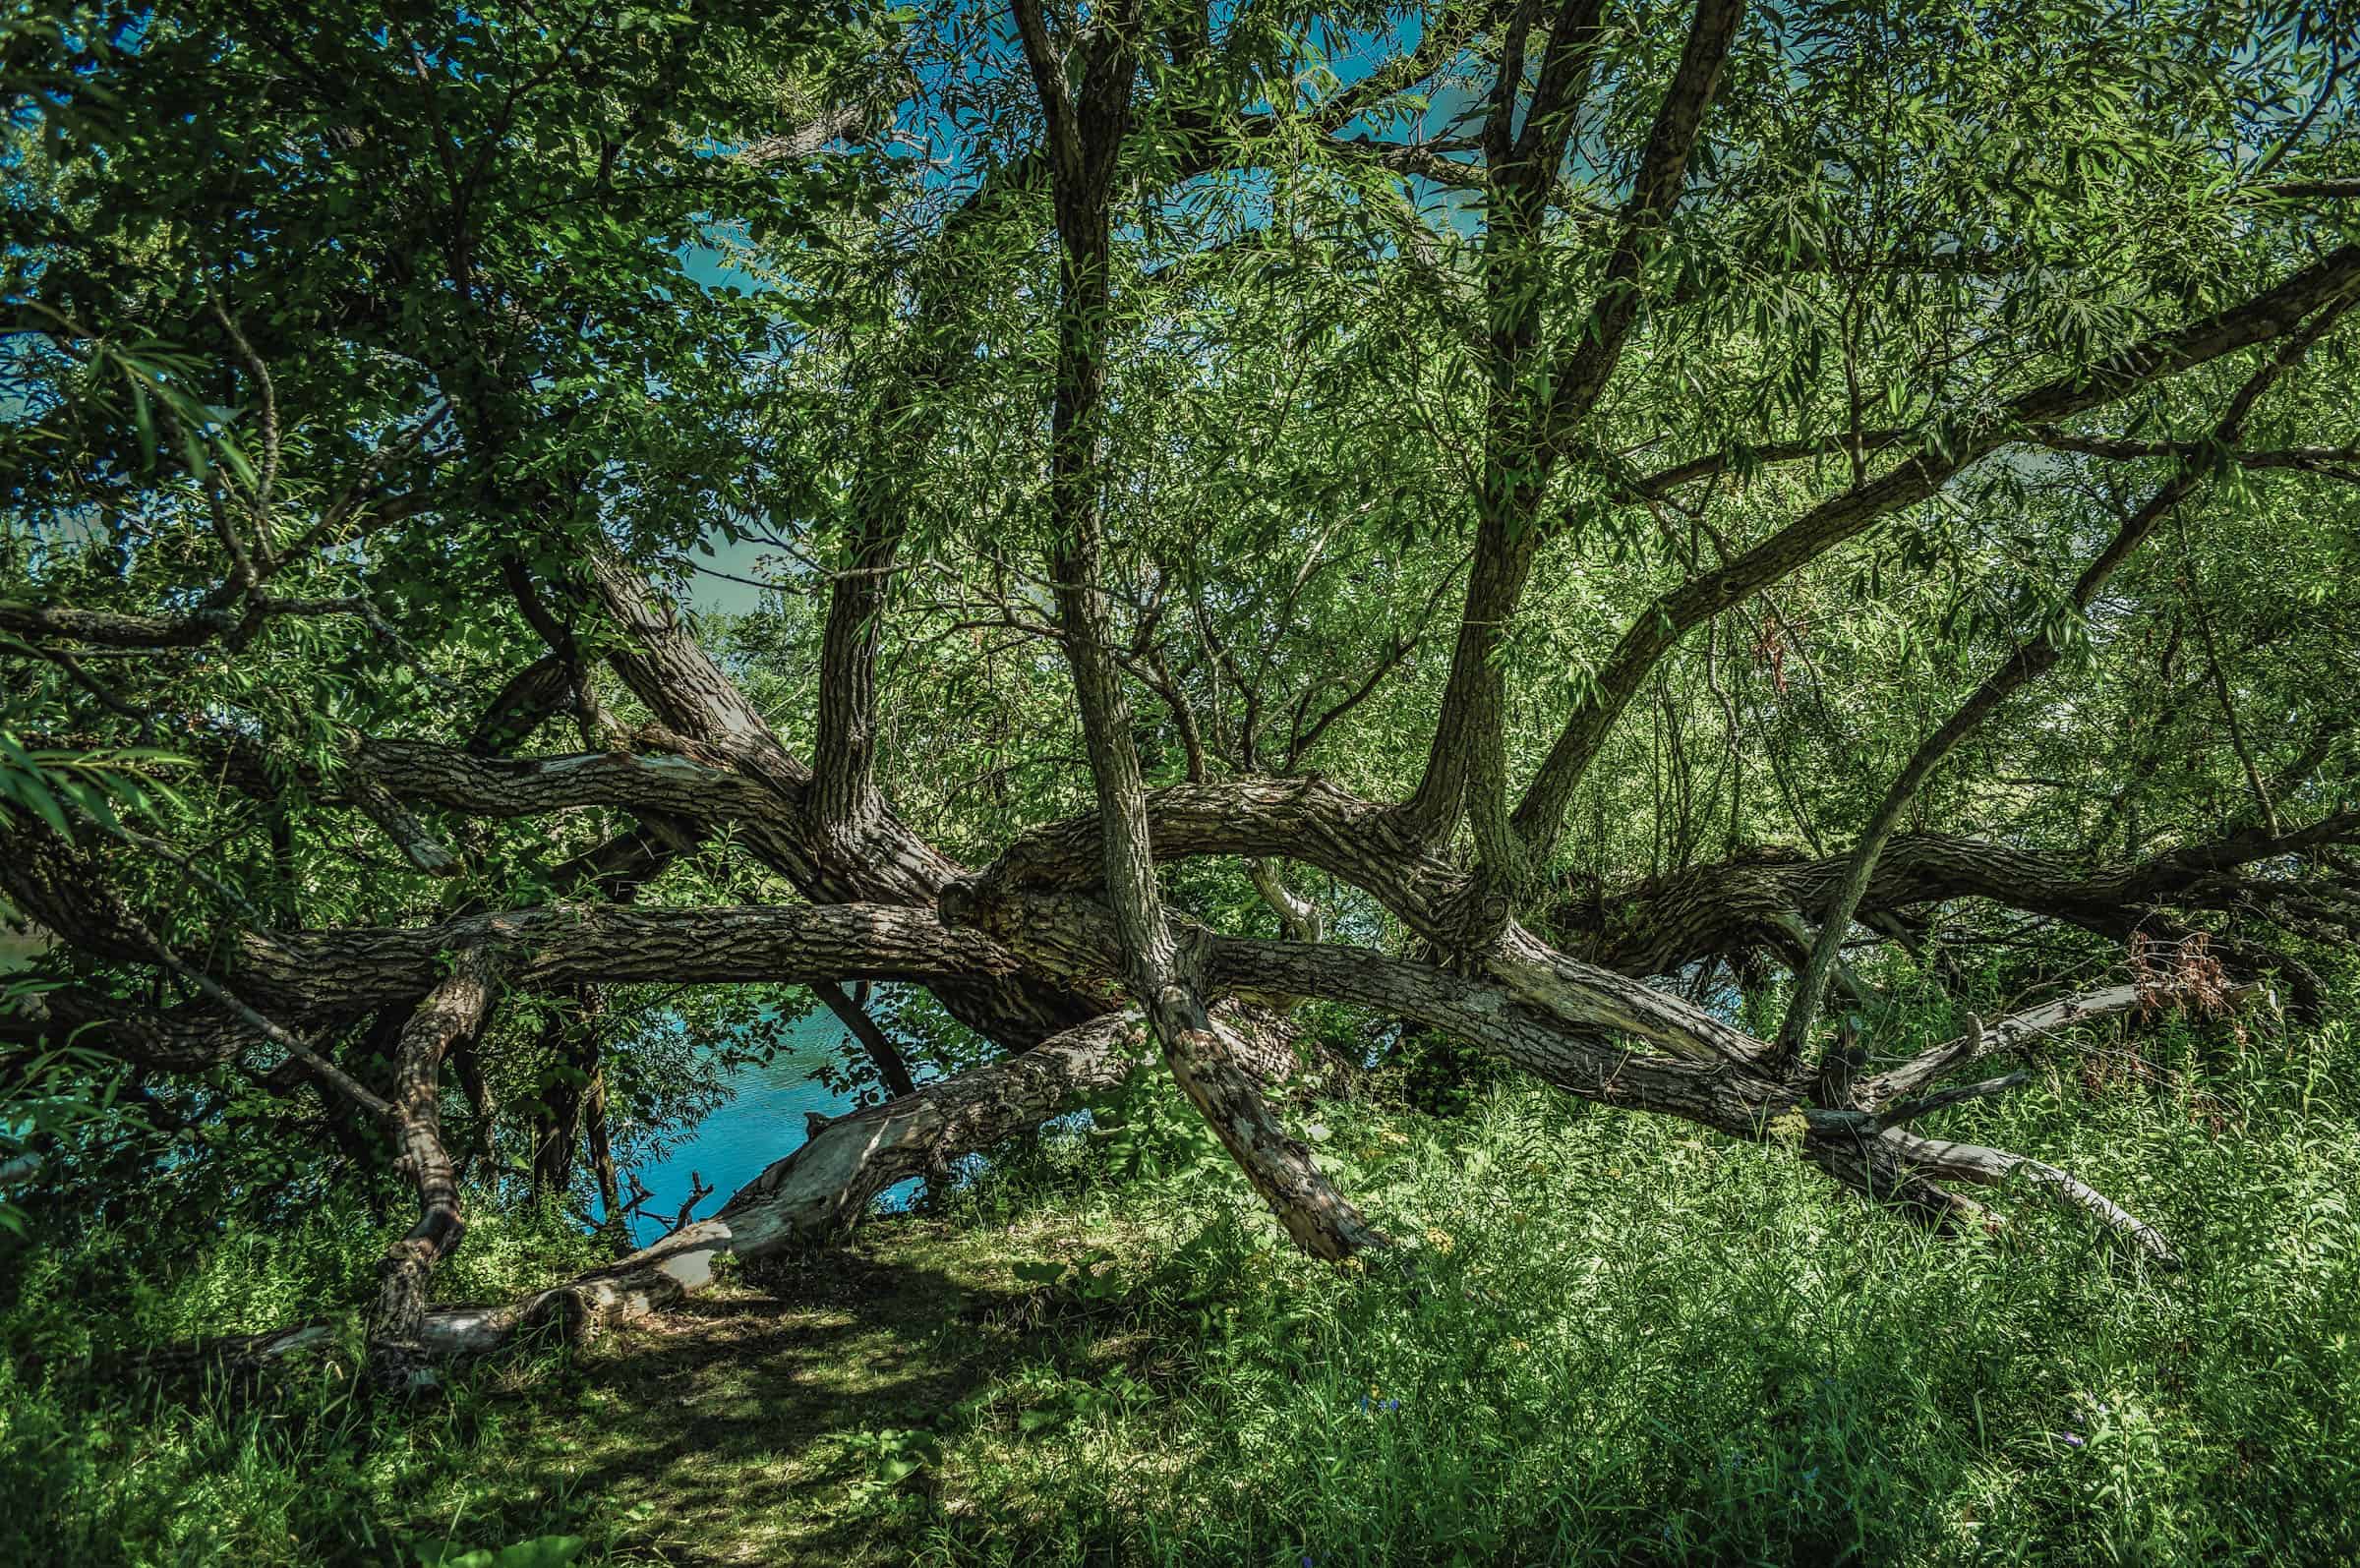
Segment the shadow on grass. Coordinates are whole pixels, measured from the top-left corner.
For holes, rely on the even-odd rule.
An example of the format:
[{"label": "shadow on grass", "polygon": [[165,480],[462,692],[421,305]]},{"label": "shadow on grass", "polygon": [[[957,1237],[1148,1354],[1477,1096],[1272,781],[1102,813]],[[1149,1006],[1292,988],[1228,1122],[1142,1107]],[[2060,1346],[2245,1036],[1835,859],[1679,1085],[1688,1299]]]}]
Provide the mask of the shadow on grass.
[{"label": "shadow on grass", "polygon": [[926,1512],[915,1493],[924,1476],[897,1488],[873,1480],[881,1433],[954,1434],[961,1401],[990,1374],[994,1360],[964,1325],[1001,1309],[1010,1298],[938,1267],[879,1257],[914,1249],[861,1243],[785,1260],[618,1332],[556,1373],[487,1368],[482,1385],[489,1425],[460,1457],[464,1516],[449,1536],[484,1542],[506,1527],[521,1537],[556,1515],[620,1555],[683,1565],[795,1562],[842,1564],[899,1560],[894,1543]]}]

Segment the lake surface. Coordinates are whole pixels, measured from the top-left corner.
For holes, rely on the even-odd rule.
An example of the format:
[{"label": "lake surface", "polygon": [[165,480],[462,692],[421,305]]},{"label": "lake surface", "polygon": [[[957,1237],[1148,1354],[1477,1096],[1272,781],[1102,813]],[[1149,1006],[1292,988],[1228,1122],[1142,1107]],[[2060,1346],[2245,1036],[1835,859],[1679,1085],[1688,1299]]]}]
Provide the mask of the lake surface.
[{"label": "lake surface", "polygon": [[[643,1245],[657,1239],[692,1191],[692,1174],[716,1191],[697,1205],[696,1217],[711,1217],[735,1191],[806,1141],[806,1112],[835,1117],[853,1108],[850,1097],[831,1092],[815,1075],[846,1036],[842,1024],[822,1010],[782,1031],[786,1044],[768,1064],[741,1069],[728,1081],[732,1096],[712,1112],[670,1156],[635,1167],[635,1175],[655,1194],[634,1220],[634,1238]],[[921,1183],[915,1177],[889,1190],[882,1200],[890,1206],[906,1206]]]}]

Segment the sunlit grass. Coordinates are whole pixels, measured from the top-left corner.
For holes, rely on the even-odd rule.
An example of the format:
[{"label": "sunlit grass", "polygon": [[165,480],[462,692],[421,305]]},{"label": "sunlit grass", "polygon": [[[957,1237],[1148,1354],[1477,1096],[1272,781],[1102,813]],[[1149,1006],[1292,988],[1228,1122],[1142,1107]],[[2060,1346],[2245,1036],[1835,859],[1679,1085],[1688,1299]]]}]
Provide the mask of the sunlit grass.
[{"label": "sunlit grass", "polygon": [[[1293,1255],[1221,1165],[1196,1162],[1176,1104],[1134,1104],[1123,1158],[1078,1134],[1012,1151],[935,1217],[875,1225],[856,1246],[787,1263],[579,1356],[524,1354],[399,1411],[368,1404],[332,1371],[244,1402],[102,1391],[58,1360],[21,1361],[3,1400],[9,1561],[406,1562],[415,1540],[584,1536],[587,1560],[622,1562],[2334,1562],[2360,1555],[2350,1508],[2360,1500],[2360,1239],[2349,1176],[2360,1164],[2342,1033],[2242,1046],[2206,1077],[2184,1037],[2148,1045],[2149,1074],[2060,1077],[2012,1101],[1955,1112],[1946,1128],[2067,1163],[2171,1232],[2193,1267],[2159,1275],[2025,1193],[2001,1193],[1996,1234],[1934,1239],[1848,1199],[1785,1154],[1511,1087],[1447,1120],[1383,1107],[1319,1112],[1322,1151],[1402,1246],[1398,1258],[1338,1274]],[[193,1307],[243,1320],[337,1268],[334,1249],[239,1265],[280,1283],[251,1300],[227,1290],[236,1238],[215,1263],[157,1293],[150,1320],[185,1328]],[[531,1284],[527,1249],[488,1246],[463,1285],[478,1296]]]}]

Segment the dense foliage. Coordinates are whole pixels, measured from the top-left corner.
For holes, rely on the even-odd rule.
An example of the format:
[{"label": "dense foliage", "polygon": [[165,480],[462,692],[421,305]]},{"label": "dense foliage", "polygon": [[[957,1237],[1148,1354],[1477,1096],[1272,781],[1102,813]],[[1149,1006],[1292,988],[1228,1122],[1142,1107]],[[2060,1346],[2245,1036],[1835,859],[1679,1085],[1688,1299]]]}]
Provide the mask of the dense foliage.
[{"label": "dense foliage", "polygon": [[[841,1306],[903,1325],[952,1315],[887,1274],[933,1249],[1010,1297],[930,1408],[867,1431],[869,1480],[839,1499],[873,1550],[1007,1557],[1048,1517],[1058,1554],[1254,1560],[2348,1555],[2350,1010],[2360,924],[2360,42],[2339,8],[2018,0],[1099,4],[28,4],[0,22],[0,1320],[10,1347],[6,1471],[34,1555],[370,1558],[580,1532],[601,1551],[697,1552],[581,1489],[474,1490],[535,1402],[655,1398],[638,1374],[556,1350],[825,1246],[916,1177],[940,1212],[863,1249]],[[857,1113],[779,1133],[779,1166],[624,1258],[632,1167],[690,1138],[728,1080],[824,1008]],[[978,1238],[1012,1221],[1060,1240],[1046,1260]],[[220,1528],[175,1503],[210,1484]]]},{"label": "dense foliage", "polygon": [[[370,1410],[339,1378],[279,1385],[264,1400],[169,1400],[60,1379],[6,1390],[10,1553],[29,1561],[408,1562],[417,1542],[582,1539],[588,1561],[1420,1563],[1425,1562],[2334,1562],[2352,1555],[2353,1402],[2360,1389],[2360,1249],[2348,1190],[2355,1143],[2346,1029],[2199,1061],[2214,1043],[2177,1030],[1972,1123],[1974,1135],[2042,1141],[2121,1190],[2167,1194],[2156,1216],[2206,1261],[2182,1276],[2142,1276],[2093,1252],[2078,1222],[2036,1212],[2011,1237],[1963,1241],[1862,1223],[1854,1201],[1773,1154],[1515,1089],[1437,1120],[1391,1103],[1328,1113],[1327,1142],[1386,1223],[1425,1249],[1416,1276],[1334,1275],[1276,1249],[1248,1193],[1215,1166],[1143,1179],[1128,1151],[1086,1137],[1004,1151],[993,1176],[931,1220],[876,1224],[846,1249],[760,1274],[687,1315],[580,1358],[514,1358],[425,1407]],[[272,1323],[375,1255],[329,1222],[232,1242],[137,1300],[142,1332]],[[531,1284],[535,1265],[502,1226],[451,1261],[483,1295]],[[70,1352],[90,1328],[59,1307],[10,1315],[11,1356]],[[120,1244],[93,1247],[52,1290],[120,1291]],[[1192,1113],[1167,1087],[1145,1122],[1176,1154]]]}]

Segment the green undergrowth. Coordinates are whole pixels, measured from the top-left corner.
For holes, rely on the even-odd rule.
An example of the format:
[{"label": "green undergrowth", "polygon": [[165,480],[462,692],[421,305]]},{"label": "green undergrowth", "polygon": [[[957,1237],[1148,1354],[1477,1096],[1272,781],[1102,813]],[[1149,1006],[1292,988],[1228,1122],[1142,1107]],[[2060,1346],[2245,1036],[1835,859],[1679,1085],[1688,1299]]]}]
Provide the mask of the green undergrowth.
[{"label": "green undergrowth", "polygon": [[[193,1274],[107,1286],[107,1242],[37,1262],[4,1324],[11,1354],[0,1392],[0,1562],[419,1563],[453,1543],[485,1562],[739,1563],[984,1563],[2344,1562],[2360,1554],[2360,1223],[2351,1210],[2360,1147],[2350,1034],[2333,1029],[2285,1039],[2164,1035],[1927,1125],[2064,1164],[2170,1232],[2192,1266],[2159,1274],[2023,1191],[1987,1193],[2005,1223],[1986,1234],[1932,1239],[1846,1197],[1787,1154],[1513,1085],[1489,1088],[1448,1118],[1379,1105],[1309,1112],[1305,1132],[1400,1246],[1381,1264],[1332,1272],[1294,1256],[1163,1089],[1137,1090],[1092,1132],[1062,1132],[1013,1149],[931,1215],[873,1223],[851,1245],[767,1266],[582,1352],[530,1349],[398,1407],[359,1397],[337,1363],[244,1392],[135,1385],[83,1369],[93,1338],[266,1325],[305,1300],[358,1300],[375,1236],[331,1223],[222,1243]],[[538,1282],[529,1237],[487,1225],[445,1294],[492,1297]]]}]

